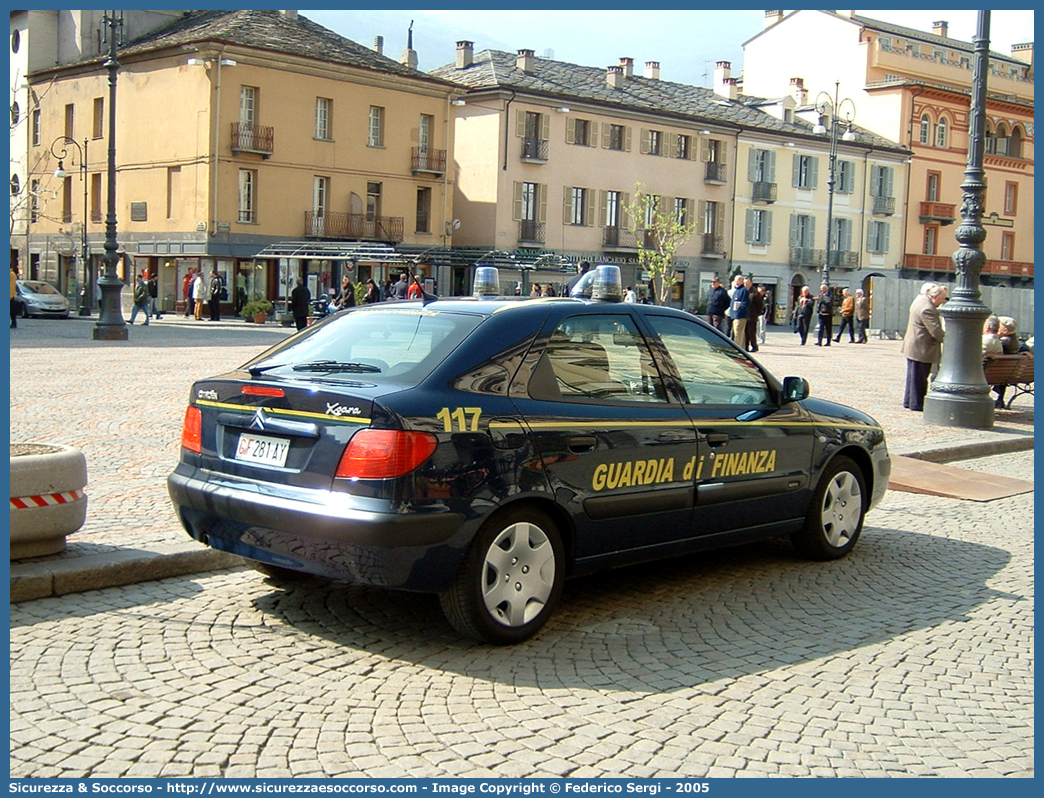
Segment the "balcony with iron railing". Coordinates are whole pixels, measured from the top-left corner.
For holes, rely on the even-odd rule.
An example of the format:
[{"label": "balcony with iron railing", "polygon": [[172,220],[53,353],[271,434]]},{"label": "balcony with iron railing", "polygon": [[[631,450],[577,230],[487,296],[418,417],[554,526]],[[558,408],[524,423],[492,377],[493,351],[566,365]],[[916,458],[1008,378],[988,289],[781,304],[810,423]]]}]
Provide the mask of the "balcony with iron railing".
[{"label": "balcony with iron railing", "polygon": [[701,255],[705,257],[718,258],[724,257],[725,253],[725,240],[723,236],[708,233],[702,235],[701,251]]},{"label": "balcony with iron railing", "polygon": [[521,140],[521,148],[520,157],[523,162],[536,163],[546,163],[548,159],[548,141],[535,138],[526,137]]},{"label": "balcony with iron railing", "polygon": [[[929,272],[943,272],[954,273],[955,269],[951,255],[932,255],[907,253],[904,259],[904,268],[911,270]],[[988,274],[1024,277],[1034,277],[1034,264],[1030,262],[1021,262],[993,259],[987,259],[981,273]]]},{"label": "balcony with iron railing", "polygon": [[792,247],[789,248],[789,265],[795,267],[822,267],[825,261],[825,254],[823,249],[819,249],[808,247]]},{"label": "balcony with iron railing", "polygon": [[638,243],[639,239],[644,240],[644,230],[637,233],[621,228],[612,226],[604,228],[603,244],[606,249],[613,249],[635,251],[638,249]]},{"label": "balcony with iron railing", "polygon": [[725,164],[714,162],[708,162],[705,166],[705,171],[704,182],[710,184],[722,185],[727,183],[727,169]]},{"label": "balcony with iron railing", "polygon": [[446,170],[446,150],[414,147],[411,156],[411,169],[414,175],[421,173],[427,173],[435,175],[444,175]]},{"label": "balcony with iron railing", "polygon": [[404,219],[400,217],[390,217],[378,216],[368,219],[366,214],[353,214],[347,213],[306,211],[304,235],[308,237],[358,239],[398,243],[404,239]]},{"label": "balcony with iron railing", "polygon": [[519,232],[518,239],[520,243],[544,243],[545,239],[545,224],[530,220],[523,220],[519,222]]},{"label": "balcony with iron railing", "polygon": [[231,130],[231,149],[233,154],[246,153],[260,154],[266,159],[272,156],[274,149],[274,128],[269,126],[262,126],[237,122],[233,122]]},{"label": "balcony with iron railing", "polygon": [[757,203],[774,203],[777,198],[777,184],[764,181],[757,181],[752,183],[752,202]]},{"label": "balcony with iron railing", "polygon": [[839,269],[855,269],[859,267],[859,253],[854,251],[842,250],[832,250],[829,255],[829,264],[830,268]]},{"label": "balcony with iron railing", "polygon": [[919,202],[919,219],[920,223],[924,224],[932,222],[936,222],[945,226],[953,223],[956,219],[956,204],[944,203],[929,201]]},{"label": "balcony with iron railing", "polygon": [[888,196],[874,196],[873,203],[872,214],[890,216],[895,214],[895,198]]}]

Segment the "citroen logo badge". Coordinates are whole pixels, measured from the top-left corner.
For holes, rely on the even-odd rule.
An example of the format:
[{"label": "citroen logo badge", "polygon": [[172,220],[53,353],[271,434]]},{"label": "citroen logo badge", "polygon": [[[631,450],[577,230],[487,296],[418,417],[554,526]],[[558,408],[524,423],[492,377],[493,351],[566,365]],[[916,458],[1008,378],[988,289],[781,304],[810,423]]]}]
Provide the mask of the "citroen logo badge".
[{"label": "citroen logo badge", "polygon": [[264,431],[265,427],[263,411],[259,407],[256,411],[251,421],[250,426],[252,428],[260,431]]}]

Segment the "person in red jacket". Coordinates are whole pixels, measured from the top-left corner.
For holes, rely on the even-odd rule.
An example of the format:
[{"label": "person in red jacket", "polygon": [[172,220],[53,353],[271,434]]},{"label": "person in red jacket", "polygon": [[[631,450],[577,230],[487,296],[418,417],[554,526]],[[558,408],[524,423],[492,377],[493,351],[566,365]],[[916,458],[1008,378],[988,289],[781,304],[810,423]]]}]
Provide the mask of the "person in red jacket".
[{"label": "person in red jacket", "polygon": [[407,293],[407,299],[413,299],[422,298],[423,294],[422,290],[415,277],[412,277]]}]

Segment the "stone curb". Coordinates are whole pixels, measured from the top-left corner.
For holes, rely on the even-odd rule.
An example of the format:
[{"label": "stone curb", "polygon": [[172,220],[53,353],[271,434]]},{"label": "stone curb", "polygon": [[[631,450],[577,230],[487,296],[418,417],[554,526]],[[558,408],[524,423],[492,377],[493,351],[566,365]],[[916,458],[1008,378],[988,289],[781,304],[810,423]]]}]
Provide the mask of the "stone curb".
[{"label": "stone curb", "polygon": [[[191,540],[181,543],[158,546],[148,549],[126,549],[95,555],[24,564],[11,563],[10,602],[15,603],[85,591],[126,585],[172,577],[242,566],[244,561],[237,556],[207,548]],[[980,441],[918,451],[890,451],[892,456],[903,456],[934,462],[944,462],[1034,449],[1034,437],[1030,436]]]},{"label": "stone curb", "polygon": [[10,602],[14,603],[84,591],[126,585],[195,573],[217,570],[243,565],[243,560],[237,556],[204,547],[194,541],[188,540],[182,543],[157,546],[151,549],[126,549],[95,555],[24,564],[12,563],[10,578]]}]

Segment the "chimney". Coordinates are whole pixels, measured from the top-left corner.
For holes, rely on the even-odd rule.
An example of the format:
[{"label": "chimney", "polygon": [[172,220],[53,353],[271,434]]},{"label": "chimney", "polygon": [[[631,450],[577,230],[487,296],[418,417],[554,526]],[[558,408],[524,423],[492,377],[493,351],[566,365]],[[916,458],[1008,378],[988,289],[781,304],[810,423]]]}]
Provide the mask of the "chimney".
[{"label": "chimney", "polygon": [[383,51],[384,41],[383,36],[377,34],[374,38],[373,47],[374,51],[378,54],[383,55]]},{"label": "chimney", "polygon": [[633,58],[627,57],[621,57],[619,65],[622,68],[624,77],[629,78],[633,76]]},{"label": "chimney", "polygon": [[948,21],[937,21],[933,22],[933,33],[938,36],[943,37],[948,37]]},{"label": "chimney", "polygon": [[660,62],[656,61],[645,61],[644,77],[653,80],[660,80]]},{"label": "chimney", "polygon": [[525,73],[529,74],[533,72],[535,63],[535,57],[534,50],[530,49],[519,49],[517,52],[516,64],[517,68]]},{"label": "chimney", "polygon": [[298,19],[298,10],[280,10],[280,13],[289,19],[294,20]]},{"label": "chimney", "polygon": [[399,62],[411,69],[417,70],[418,66],[418,55],[416,51],[411,48],[404,50]]},{"label": "chimney", "polygon": [[782,19],[783,15],[783,10],[765,10],[764,27],[768,28],[774,25]]},{"label": "chimney", "polygon": [[798,106],[802,106],[807,105],[808,99],[808,91],[804,85],[803,79],[799,77],[790,78],[791,94]]},{"label": "chimney", "polygon": [[464,69],[470,67],[473,63],[473,54],[474,42],[466,40],[458,40],[456,46],[456,69]]},{"label": "chimney", "polygon": [[619,66],[609,66],[607,69],[606,79],[609,86],[613,88],[618,88],[622,86],[624,81],[623,72],[623,68]]},{"label": "chimney", "polygon": [[731,62],[727,61],[718,61],[715,66],[714,77],[714,93],[731,99],[735,99],[736,95],[735,79],[731,78]]}]

